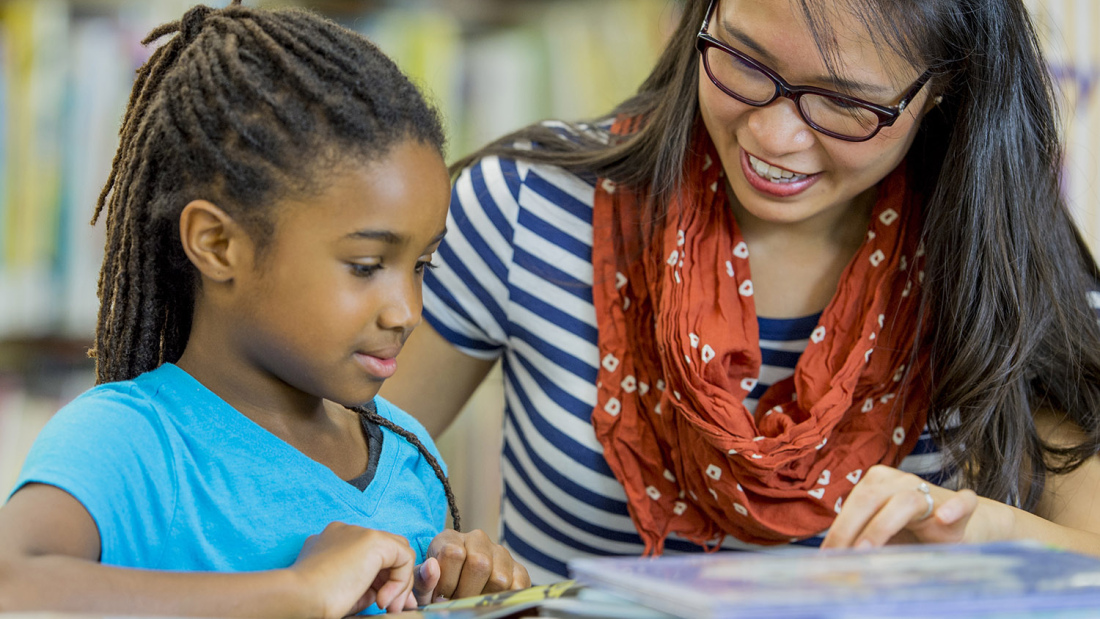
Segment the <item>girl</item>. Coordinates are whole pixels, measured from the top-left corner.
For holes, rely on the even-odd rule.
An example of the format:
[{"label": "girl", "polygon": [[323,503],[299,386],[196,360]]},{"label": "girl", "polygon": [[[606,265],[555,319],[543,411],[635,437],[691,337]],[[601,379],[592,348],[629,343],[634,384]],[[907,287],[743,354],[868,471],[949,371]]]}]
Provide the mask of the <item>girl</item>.
[{"label": "girl", "polygon": [[449,503],[456,531],[460,521],[436,449],[419,423],[375,394],[396,370],[395,356],[421,316],[421,277],[443,237],[448,187],[440,122],[408,80],[370,42],[332,23],[301,11],[258,11],[234,4],[223,10],[195,6],[181,21],[155,29],[144,43],[175,33],[139,71],[124,121],[118,153],[95,214],[107,205],[107,249],[100,280],[101,307],[95,349],[99,385],[59,412],[35,444],[12,496],[0,512],[0,610],[96,611],[105,613],[338,618],[376,606],[396,610],[430,600],[528,586],[526,571],[481,532],[442,531]]},{"label": "girl", "polygon": [[[1031,537],[1100,554],[1100,514],[1090,508],[1100,495],[1100,330],[1087,300],[1099,274],[1058,193],[1059,146],[1049,78],[1026,10],[1021,0],[689,0],[666,50],[638,94],[595,125],[547,123],[519,131],[459,162],[441,267],[427,280],[426,313],[432,328],[417,331],[400,358],[409,372],[385,393],[439,432],[499,355],[505,360],[503,543],[531,567],[535,581],[555,579],[570,557],[699,549],[699,545],[747,548],[793,541],[834,547],[878,545],[893,541],[952,542]],[[406,380],[419,374],[445,377],[426,390]]]}]

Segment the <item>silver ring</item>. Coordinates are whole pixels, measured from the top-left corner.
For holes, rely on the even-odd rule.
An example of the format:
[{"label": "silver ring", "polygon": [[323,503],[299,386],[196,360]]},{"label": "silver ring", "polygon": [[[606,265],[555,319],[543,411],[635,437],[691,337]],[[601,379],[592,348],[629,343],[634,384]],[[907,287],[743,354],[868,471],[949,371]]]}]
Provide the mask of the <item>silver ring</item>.
[{"label": "silver ring", "polygon": [[931,490],[928,484],[922,481],[915,489],[923,494],[927,504],[926,510],[917,520],[918,522],[925,520],[931,516],[934,510],[934,500],[931,494]]}]

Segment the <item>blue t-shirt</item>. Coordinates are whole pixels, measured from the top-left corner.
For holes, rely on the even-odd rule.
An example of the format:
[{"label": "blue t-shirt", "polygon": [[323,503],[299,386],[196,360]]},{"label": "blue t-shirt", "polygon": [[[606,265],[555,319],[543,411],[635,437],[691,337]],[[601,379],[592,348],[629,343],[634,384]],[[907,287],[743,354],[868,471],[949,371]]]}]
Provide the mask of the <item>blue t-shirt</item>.
[{"label": "blue t-shirt", "polygon": [[[34,443],[15,488],[34,482],[57,486],[80,501],[99,527],[102,563],[121,567],[193,571],[252,571],[287,567],[293,563],[306,539],[334,520],[406,536],[422,562],[430,542],[444,527],[448,506],[441,482],[415,446],[386,428],[374,480],[362,491],[244,416],[180,368],[166,364],[131,381],[104,384],[91,389],[58,412]],[[415,433],[436,458],[442,461],[430,437],[417,421],[380,397],[375,399],[378,414]]]}]

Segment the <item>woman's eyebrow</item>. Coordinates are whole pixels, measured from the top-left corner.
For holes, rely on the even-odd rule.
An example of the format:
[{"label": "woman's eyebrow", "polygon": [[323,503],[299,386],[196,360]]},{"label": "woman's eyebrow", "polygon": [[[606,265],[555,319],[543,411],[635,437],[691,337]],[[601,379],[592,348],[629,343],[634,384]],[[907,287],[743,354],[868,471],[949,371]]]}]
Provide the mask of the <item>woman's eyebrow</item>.
[{"label": "woman's eyebrow", "polygon": [[[878,97],[889,97],[897,94],[892,87],[888,87],[845,79],[840,77],[826,74],[813,78],[816,82],[830,84],[836,89],[846,92],[859,92],[867,96]],[[771,54],[749,35],[732,24],[723,20],[720,25],[729,38],[736,40],[739,44],[753,52],[756,57],[772,67],[778,64],[776,57]]]}]

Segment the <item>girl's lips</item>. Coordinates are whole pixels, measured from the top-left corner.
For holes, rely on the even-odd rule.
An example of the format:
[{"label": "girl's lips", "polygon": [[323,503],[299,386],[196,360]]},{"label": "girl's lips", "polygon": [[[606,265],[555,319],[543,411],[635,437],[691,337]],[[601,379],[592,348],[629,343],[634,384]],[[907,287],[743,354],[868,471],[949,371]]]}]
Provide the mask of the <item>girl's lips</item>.
[{"label": "girl's lips", "polygon": [[814,184],[820,177],[820,173],[812,174],[801,180],[790,182],[780,183],[774,182],[758,174],[752,166],[749,160],[747,151],[740,149],[740,159],[743,173],[751,186],[759,192],[775,197],[791,197],[804,191]]},{"label": "girl's lips", "polygon": [[393,376],[397,369],[397,363],[396,358],[382,358],[363,353],[355,353],[355,358],[367,373],[378,379],[382,380],[387,379]]}]

